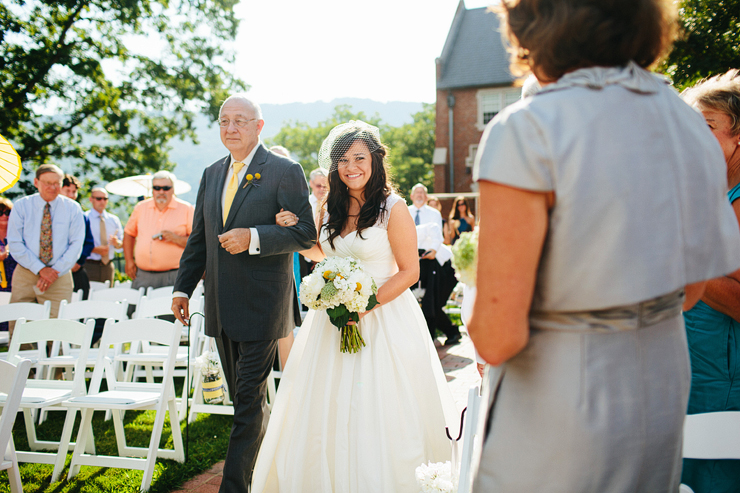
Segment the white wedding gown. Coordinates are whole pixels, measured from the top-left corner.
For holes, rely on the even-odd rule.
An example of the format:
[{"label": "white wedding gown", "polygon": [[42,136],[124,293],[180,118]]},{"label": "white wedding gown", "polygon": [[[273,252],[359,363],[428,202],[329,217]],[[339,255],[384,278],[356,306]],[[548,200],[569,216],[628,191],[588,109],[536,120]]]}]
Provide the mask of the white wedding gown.
[{"label": "white wedding gown", "polygon": [[[407,290],[397,298],[371,312],[360,321],[359,327],[366,344],[357,354],[340,353],[339,330],[331,324],[325,311],[310,311],[292,348],[282,377],[253,475],[252,493],[270,492],[293,493],[381,493],[418,493],[415,470],[421,463],[450,461],[451,447],[444,428],[449,424],[451,435],[457,436],[459,417],[437,354],[415,297]],[[381,287],[398,269],[388,240],[386,223],[379,221],[376,225],[363,231],[361,239],[355,232],[334,240],[334,251],[322,233],[322,247],[327,256],[356,257]],[[394,195],[387,200],[387,211],[401,198]]]}]

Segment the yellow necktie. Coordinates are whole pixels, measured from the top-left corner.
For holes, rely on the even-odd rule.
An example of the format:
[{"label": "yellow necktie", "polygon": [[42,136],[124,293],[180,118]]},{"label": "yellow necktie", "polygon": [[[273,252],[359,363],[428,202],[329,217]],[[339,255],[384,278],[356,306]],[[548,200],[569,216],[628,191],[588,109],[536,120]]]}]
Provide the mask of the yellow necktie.
[{"label": "yellow necktie", "polygon": [[238,189],[238,174],[244,166],[244,163],[240,162],[233,162],[233,173],[227,187],[225,198],[224,208],[223,215],[223,221],[225,225],[232,203]]}]

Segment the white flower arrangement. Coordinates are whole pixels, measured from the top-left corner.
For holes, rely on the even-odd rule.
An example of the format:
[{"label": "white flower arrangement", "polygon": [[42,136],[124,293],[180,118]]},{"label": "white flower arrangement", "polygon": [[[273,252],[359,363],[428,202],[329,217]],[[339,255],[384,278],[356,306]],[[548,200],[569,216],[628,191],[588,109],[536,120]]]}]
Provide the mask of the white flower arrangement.
[{"label": "white flower arrangement", "polygon": [[216,353],[206,350],[201,355],[196,358],[196,366],[200,368],[201,374],[205,376],[210,375],[220,370],[220,365]]},{"label": "white flower arrangement", "polygon": [[419,493],[455,493],[457,490],[457,481],[453,478],[451,465],[450,461],[434,463],[430,461],[426,464],[422,464],[416,468],[415,475],[417,483],[421,489]]},{"label": "white flower arrangement", "polygon": [[458,280],[467,286],[472,287],[476,286],[477,263],[478,247],[478,229],[471,232],[466,232],[462,233],[451,249],[453,254],[452,261],[452,265],[455,270],[455,274]]},{"label": "white flower arrangement", "polygon": [[[340,351],[356,353],[365,343],[360,334],[356,324],[359,320],[359,314],[371,309],[378,303],[376,298],[377,288],[374,280],[363,269],[361,265],[357,260],[350,257],[328,257],[317,264],[311,274],[303,278],[300,288],[300,299],[303,304],[314,310],[326,310],[332,323],[341,331]],[[347,325],[351,321],[356,323],[352,325]]]}]

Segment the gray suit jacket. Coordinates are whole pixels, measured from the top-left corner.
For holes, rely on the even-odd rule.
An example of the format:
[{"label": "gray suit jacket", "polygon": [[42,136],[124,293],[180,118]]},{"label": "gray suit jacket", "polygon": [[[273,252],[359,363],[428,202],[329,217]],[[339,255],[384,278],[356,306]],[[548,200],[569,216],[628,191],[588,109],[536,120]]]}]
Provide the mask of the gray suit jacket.
[{"label": "gray suit jacket", "polygon": [[[252,341],[278,339],[286,336],[296,325],[298,307],[293,270],[293,252],[311,247],[316,242],[316,232],[308,199],[308,188],[302,167],[294,161],[272,153],[260,144],[235,196],[225,226],[223,222],[221,198],[230,162],[229,155],[205,168],[199,187],[192,230],[182,257],[174,290],[190,295],[205,271],[205,326],[207,335],[217,338],[223,330],[232,341]],[[248,251],[233,256],[220,246],[217,236],[232,229],[256,227],[259,235],[261,251],[259,255],[250,255]],[[275,224],[275,216],[282,208],[295,213],[300,220],[294,227],[280,227]],[[262,175],[247,185],[246,175]]]}]

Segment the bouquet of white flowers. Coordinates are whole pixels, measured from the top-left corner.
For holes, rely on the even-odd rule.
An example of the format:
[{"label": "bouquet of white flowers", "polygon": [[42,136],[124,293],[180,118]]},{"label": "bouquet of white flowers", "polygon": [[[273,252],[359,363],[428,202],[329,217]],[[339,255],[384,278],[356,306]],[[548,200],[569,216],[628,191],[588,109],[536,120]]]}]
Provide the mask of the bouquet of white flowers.
[{"label": "bouquet of white flowers", "polygon": [[221,375],[220,365],[216,353],[206,350],[201,355],[196,358],[196,366],[200,367],[202,378],[202,385],[203,399],[205,404],[221,404],[224,400],[224,387]]},{"label": "bouquet of white flowers", "polygon": [[477,259],[478,247],[478,229],[471,232],[466,232],[462,233],[451,249],[453,253],[452,263],[457,279],[464,284],[473,288],[476,284]]},{"label": "bouquet of white flowers", "polygon": [[[357,353],[365,344],[356,324],[359,320],[359,314],[371,309],[378,304],[376,297],[377,287],[372,277],[365,273],[360,263],[351,257],[328,257],[317,264],[311,274],[303,278],[300,288],[300,299],[303,304],[314,310],[326,310],[332,324],[336,326],[341,332],[340,352]],[[351,321],[356,323],[352,325],[347,324]]]},{"label": "bouquet of white flowers", "polygon": [[421,489],[421,493],[453,493],[457,491],[457,484],[453,477],[451,467],[451,461],[445,462],[422,464],[416,468],[415,474],[417,482]]}]

